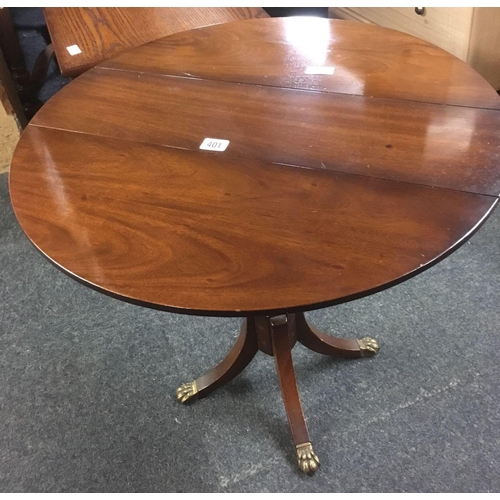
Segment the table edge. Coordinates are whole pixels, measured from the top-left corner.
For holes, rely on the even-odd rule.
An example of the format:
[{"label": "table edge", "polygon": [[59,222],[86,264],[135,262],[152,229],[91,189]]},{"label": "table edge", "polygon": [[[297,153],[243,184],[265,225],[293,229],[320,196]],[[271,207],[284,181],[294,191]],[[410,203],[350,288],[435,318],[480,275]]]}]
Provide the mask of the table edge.
[{"label": "table edge", "polygon": [[[13,205],[14,214],[25,235],[31,243],[48,261],[65,274],[81,284],[102,294],[128,303],[153,309],[178,314],[211,317],[240,317],[263,316],[275,316],[288,313],[306,312],[334,306],[370,296],[390,288],[406,281],[436,265],[457,250],[473,236],[483,225],[493,213],[499,202],[499,198],[488,195],[476,195],[489,197],[493,199],[491,205],[484,215],[463,237],[432,260],[425,264],[395,279],[368,289],[335,299],[285,308],[257,310],[216,310],[192,309],[149,302],[124,295],[107,289],[88,281],[62,266],[45,253],[29,236],[20,223]],[[10,191],[10,175],[9,177],[9,193]]]}]

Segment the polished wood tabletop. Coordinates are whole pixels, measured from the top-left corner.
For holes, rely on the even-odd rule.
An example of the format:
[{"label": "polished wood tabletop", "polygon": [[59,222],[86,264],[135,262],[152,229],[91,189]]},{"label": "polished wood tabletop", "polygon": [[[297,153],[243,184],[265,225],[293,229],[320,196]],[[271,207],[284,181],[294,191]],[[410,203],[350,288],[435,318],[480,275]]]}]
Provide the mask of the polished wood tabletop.
[{"label": "polished wood tabletop", "polygon": [[[34,118],[24,132],[13,158],[10,180],[11,199],[20,224],[35,246],[66,273],[101,291],[132,302],[171,311],[222,316],[247,316],[309,310],[361,297],[394,285],[431,266],[460,246],[484,222],[497,203],[500,190],[500,98],[482,77],[460,60],[433,45],[403,33],[354,22],[301,17],[239,21],[182,32],[136,48],[83,74],[56,94]],[[225,151],[206,151],[199,148],[205,138],[230,141]]]},{"label": "polished wood tabletop", "polygon": [[[60,69],[63,76],[75,77],[99,63],[105,60],[116,56],[124,51],[177,32],[214,24],[268,16],[264,9],[257,7],[244,8],[240,7],[203,7],[199,8],[157,7],[119,7],[47,7],[43,10]],[[76,51],[70,50],[77,47]]]}]

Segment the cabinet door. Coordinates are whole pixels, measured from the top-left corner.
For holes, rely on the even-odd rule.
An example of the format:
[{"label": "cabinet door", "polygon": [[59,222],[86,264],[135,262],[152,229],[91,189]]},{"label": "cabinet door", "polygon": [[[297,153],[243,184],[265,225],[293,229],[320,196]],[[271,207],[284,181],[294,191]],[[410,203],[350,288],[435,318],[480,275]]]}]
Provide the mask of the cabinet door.
[{"label": "cabinet door", "polygon": [[471,35],[469,52],[468,57],[468,63],[486,79],[496,90],[500,90],[500,8],[476,8],[474,11],[474,17]]},{"label": "cabinet door", "polygon": [[474,8],[454,8],[426,7],[422,15],[417,14],[414,7],[403,7],[401,8],[330,8],[330,15],[344,19],[358,20],[371,23],[405,32],[423,39],[444,49],[465,61],[467,60],[470,35]]}]

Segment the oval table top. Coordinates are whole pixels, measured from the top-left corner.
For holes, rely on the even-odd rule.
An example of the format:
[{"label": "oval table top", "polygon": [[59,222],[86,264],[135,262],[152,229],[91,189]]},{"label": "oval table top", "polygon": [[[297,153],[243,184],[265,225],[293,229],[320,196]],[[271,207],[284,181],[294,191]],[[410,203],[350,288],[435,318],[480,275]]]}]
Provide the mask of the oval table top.
[{"label": "oval table top", "polygon": [[[420,39],[393,30],[347,21],[294,17],[239,21],[182,32],[145,45],[95,67],[66,86],[44,105],[23,133],[13,158],[10,176],[11,199],[17,218],[28,237],[45,256],[71,276],[105,293],[142,305],[178,312],[223,316],[266,315],[313,309],[358,298],[399,283],[434,264],[460,246],[484,222],[497,203],[500,189],[500,97],[479,74],[454,56]],[[229,140],[226,150],[199,149],[206,138],[211,145]]]}]

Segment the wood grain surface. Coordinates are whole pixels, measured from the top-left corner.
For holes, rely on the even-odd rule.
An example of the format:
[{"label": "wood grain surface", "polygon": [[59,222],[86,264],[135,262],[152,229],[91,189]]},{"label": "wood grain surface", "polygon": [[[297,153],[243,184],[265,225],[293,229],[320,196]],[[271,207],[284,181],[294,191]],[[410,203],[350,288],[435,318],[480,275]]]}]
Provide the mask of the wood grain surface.
[{"label": "wood grain surface", "polygon": [[[313,309],[358,298],[403,281],[442,259],[470,237],[497,205],[500,182],[500,111],[479,105],[447,105],[431,100],[350,95],[329,90],[294,89],[245,81],[234,65],[234,81],[226,77],[231,70],[220,62],[208,43],[205,58],[222,73],[198,78],[168,75],[168,71],[124,68],[93,68],[63,89],[42,108],[23,134],[13,159],[10,181],[12,202],[19,222],[32,242],[54,263],[75,278],[103,292],[136,303],[178,312],[228,316],[265,315]],[[368,29],[365,52],[384,53],[386,67],[392,66],[389,47],[393,48],[395,67],[401,63],[401,54],[389,33],[379,28],[375,34]],[[248,44],[261,42],[246,35],[258,22],[275,29],[276,19],[233,23]],[[231,140],[224,153],[202,151],[198,148],[205,137]],[[429,67],[410,49],[407,59],[418,58],[415,74],[425,71],[430,82],[435,76],[436,61],[429,57]],[[485,85],[481,78],[475,89],[473,69],[457,65],[473,96]],[[193,41],[218,27],[190,32]],[[279,57],[292,60],[297,54],[292,46]],[[347,22],[342,46],[350,48]],[[321,20],[334,33],[335,21]],[[186,54],[186,69],[196,66]],[[389,81],[386,87],[397,88],[397,82]],[[259,73],[257,58],[253,74]],[[374,68],[366,66],[367,77]]]},{"label": "wood grain surface", "polygon": [[[145,45],[111,60],[101,63],[101,67],[210,79],[359,95],[500,109],[500,99],[495,91],[485,80],[462,61],[436,46],[401,32],[356,22],[314,18],[290,17],[281,19],[256,19],[248,22],[242,31],[238,23],[227,23],[216,26],[183,32]],[[309,66],[334,67],[334,75],[304,74]]]},{"label": "wood grain surface", "polygon": [[498,169],[500,154],[500,113],[494,110],[438,105],[391,99],[378,99],[223,82],[162,76],[96,68],[83,75],[56,95],[48,106],[40,111],[31,124],[194,150],[208,137],[230,140],[230,144],[225,154],[316,168],[333,170],[421,184],[496,195],[500,192]]},{"label": "wood grain surface", "polygon": [[[128,49],[177,32],[214,24],[267,16],[264,10],[258,7],[242,8],[213,7],[205,8],[149,8],[59,7],[44,8],[44,14],[62,74],[73,77],[78,75],[100,62],[113,57]],[[77,44],[82,53],[73,56],[67,51],[67,47]]]},{"label": "wood grain surface", "polygon": [[287,416],[295,447],[310,442],[309,434],[299,395],[291,353],[291,332],[285,316],[271,319],[272,327],[272,343],[276,369]]},{"label": "wood grain surface", "polygon": [[22,227],[39,249],[60,266],[90,284],[132,300],[178,310],[241,314],[287,310],[310,304],[341,301],[387,284],[427,265],[462,240],[489,213],[497,198],[328,171],[293,167],[210,153],[183,150],[31,126],[26,128],[15,155],[10,181],[12,202]]}]

